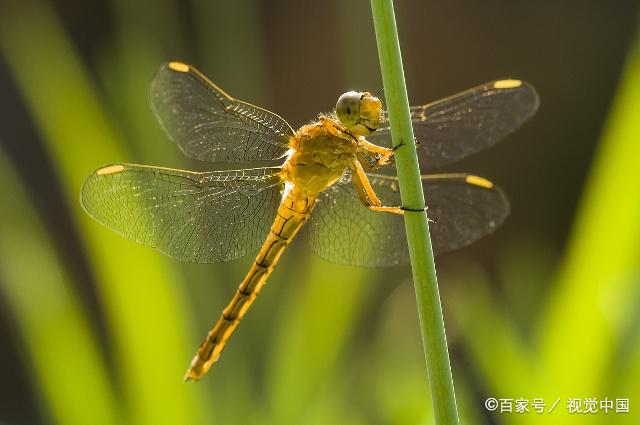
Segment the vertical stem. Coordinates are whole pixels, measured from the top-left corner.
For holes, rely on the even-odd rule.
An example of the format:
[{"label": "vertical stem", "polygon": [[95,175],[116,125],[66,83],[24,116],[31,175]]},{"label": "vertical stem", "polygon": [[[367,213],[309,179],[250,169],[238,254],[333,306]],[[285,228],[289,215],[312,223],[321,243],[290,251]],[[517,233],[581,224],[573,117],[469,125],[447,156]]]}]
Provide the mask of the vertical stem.
[{"label": "vertical stem", "polygon": [[[420,212],[406,211],[405,224],[423,341],[432,396],[436,425],[458,425],[458,417],[441,307],[437,283],[437,279],[426,213]],[[414,210],[424,209],[425,204],[415,146],[393,6],[392,0],[371,0],[373,17],[393,143],[396,148],[395,158],[402,202],[405,207]]]}]

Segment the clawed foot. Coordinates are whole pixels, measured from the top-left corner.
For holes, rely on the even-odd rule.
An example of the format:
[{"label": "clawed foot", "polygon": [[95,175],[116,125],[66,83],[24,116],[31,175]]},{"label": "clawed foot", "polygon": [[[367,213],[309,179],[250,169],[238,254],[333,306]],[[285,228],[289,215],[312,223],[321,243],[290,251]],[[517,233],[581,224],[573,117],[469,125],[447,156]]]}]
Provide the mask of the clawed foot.
[{"label": "clawed foot", "polygon": [[427,207],[425,207],[422,209],[412,209],[407,207],[401,206],[400,209],[404,211],[417,212],[425,212],[427,211]]}]

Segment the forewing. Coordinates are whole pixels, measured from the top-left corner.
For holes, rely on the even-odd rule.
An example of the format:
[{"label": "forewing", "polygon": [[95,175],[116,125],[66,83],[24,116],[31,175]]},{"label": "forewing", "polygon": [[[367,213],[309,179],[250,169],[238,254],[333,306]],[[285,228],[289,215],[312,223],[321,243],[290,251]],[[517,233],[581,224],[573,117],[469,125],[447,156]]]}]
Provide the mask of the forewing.
[{"label": "forewing", "polygon": [[81,194],[81,201],[86,211],[98,221],[126,238],[153,247],[178,260],[203,263],[226,261],[238,258],[258,248],[266,237],[280,201],[280,180],[278,168],[266,168],[202,173],[138,165],[118,164],[104,167],[91,174],[84,183]]},{"label": "forewing", "polygon": [[[535,113],[539,105],[539,97],[533,86],[520,80],[499,80],[484,84],[438,101],[421,106],[413,106],[410,111],[422,169],[426,169],[443,166],[490,147],[517,129]],[[383,146],[391,146],[391,135],[388,121],[381,128],[366,138],[373,143]]]},{"label": "forewing", "polygon": [[289,137],[293,135],[293,131],[287,122],[274,113],[258,107],[232,98],[210,81],[194,67],[178,62],[169,62],[161,66],[151,84],[150,95],[151,106],[161,125],[169,136],[188,157],[203,161],[240,163],[263,160],[275,160],[283,158],[288,148]]},{"label": "forewing", "polygon": [[[408,264],[409,258],[404,225],[402,216],[384,212],[371,212],[360,203],[354,184],[343,182],[335,184],[321,194],[308,227],[308,237],[312,250],[321,257],[336,263],[372,267]],[[433,249],[436,254],[463,247],[492,232],[504,221],[509,211],[508,201],[500,189],[485,179],[464,174],[423,175],[423,183],[429,218],[436,221],[429,225]],[[397,178],[383,175],[368,175],[372,186],[385,205],[396,206],[401,205]]]}]

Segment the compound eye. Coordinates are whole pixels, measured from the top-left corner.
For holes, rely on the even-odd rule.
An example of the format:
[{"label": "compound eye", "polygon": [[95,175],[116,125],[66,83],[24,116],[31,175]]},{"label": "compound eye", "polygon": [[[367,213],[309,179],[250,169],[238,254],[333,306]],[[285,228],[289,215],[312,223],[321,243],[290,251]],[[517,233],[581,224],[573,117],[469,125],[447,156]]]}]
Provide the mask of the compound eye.
[{"label": "compound eye", "polygon": [[336,106],[336,114],[338,119],[346,128],[350,128],[356,125],[360,117],[360,101],[363,94],[352,90],[341,95],[338,100]]}]

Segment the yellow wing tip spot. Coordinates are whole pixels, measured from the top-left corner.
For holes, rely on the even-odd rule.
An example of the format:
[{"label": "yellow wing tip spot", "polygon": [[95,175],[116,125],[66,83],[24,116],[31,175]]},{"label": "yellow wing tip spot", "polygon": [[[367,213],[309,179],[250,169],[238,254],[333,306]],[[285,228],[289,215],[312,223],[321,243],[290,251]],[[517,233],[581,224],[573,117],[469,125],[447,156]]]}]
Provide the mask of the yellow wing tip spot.
[{"label": "yellow wing tip spot", "polygon": [[477,176],[473,175],[469,175],[465,177],[465,179],[466,183],[484,188],[489,189],[493,188],[494,184],[490,181],[482,177]]},{"label": "yellow wing tip spot", "polygon": [[503,89],[514,88],[518,87],[522,85],[522,81],[521,80],[513,79],[505,79],[507,80],[503,80],[495,81],[493,87],[496,89]]},{"label": "yellow wing tip spot", "polygon": [[104,167],[96,171],[97,176],[98,175],[106,175],[118,173],[124,170],[124,166],[119,164],[115,165],[112,165]]},{"label": "yellow wing tip spot", "polygon": [[168,63],[168,67],[172,70],[179,72],[183,72],[184,73],[189,72],[189,65],[177,61],[173,61]]}]

